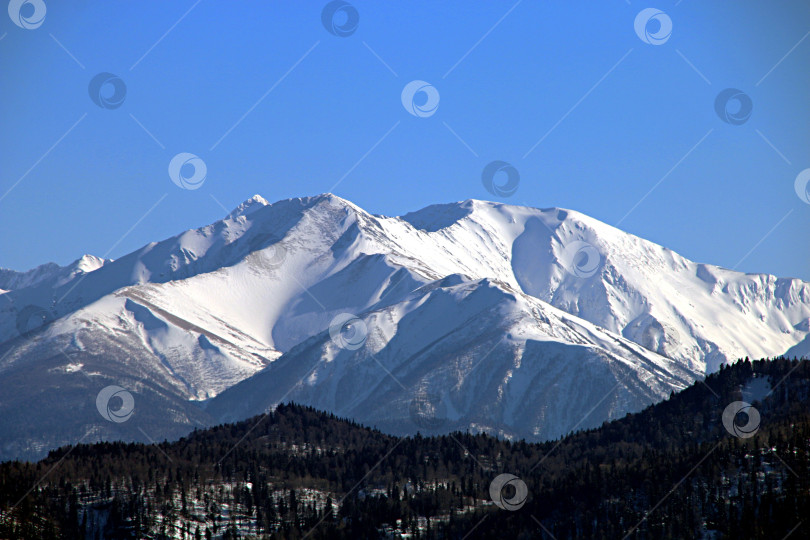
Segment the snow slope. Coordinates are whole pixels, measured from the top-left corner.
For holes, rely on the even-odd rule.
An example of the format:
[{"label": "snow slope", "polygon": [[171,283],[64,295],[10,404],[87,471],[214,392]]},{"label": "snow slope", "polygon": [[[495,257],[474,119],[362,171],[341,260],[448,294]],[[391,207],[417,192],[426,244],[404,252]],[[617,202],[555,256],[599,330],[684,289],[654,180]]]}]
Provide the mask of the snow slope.
[{"label": "snow slope", "polygon": [[559,437],[574,428],[587,428],[658,401],[695,380],[700,375],[671,360],[493,280],[471,281],[455,274],[420,287],[396,303],[365,312],[360,323],[365,338],[359,348],[342,346],[334,331],[325,331],[297,346],[256,375],[218,395],[206,409],[223,422],[258,414],[285,400],[303,403],[399,434],[470,429],[506,436],[542,440]]},{"label": "snow slope", "polygon": [[[47,447],[86,438],[163,438],[221,418],[240,418],[260,411],[285,397],[312,404],[401,432],[414,432],[413,417],[403,405],[440,393],[446,417],[427,424],[480,429],[517,437],[544,438],[637,410],[732,359],[778,355],[810,341],[810,284],[798,280],[744,274],[688,260],[669,250],[570,210],[527,208],[473,200],[429,207],[401,217],[374,216],[337,196],[325,195],[269,203],[255,195],[219,222],[154,243],[112,262],[86,256],[66,268],[48,264],[26,273],[0,271],[0,348],[0,425],[7,449],[0,456],[33,456]],[[96,393],[110,383],[130,389],[136,396],[135,414],[127,422],[111,426],[94,410]],[[360,349],[336,351],[328,328],[343,313],[355,314],[372,332]],[[296,377],[310,368],[318,375],[299,386]],[[59,407],[39,407],[36,400],[47,394]],[[369,353],[378,361],[360,362]]]}]

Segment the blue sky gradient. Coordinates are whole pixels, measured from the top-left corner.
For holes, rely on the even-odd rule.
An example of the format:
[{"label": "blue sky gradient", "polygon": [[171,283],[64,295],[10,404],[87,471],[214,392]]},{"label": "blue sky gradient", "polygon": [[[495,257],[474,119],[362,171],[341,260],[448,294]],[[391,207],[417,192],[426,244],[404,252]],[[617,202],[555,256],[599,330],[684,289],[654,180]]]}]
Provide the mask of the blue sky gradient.
[{"label": "blue sky gradient", "polygon": [[[399,215],[435,203],[477,198],[538,207],[558,206],[574,209],[675,250],[692,259],[747,271],[810,279],[810,206],[797,197],[793,180],[810,162],[810,3],[799,1],[664,1],[651,4],[624,1],[388,2],[351,1],[359,16],[358,30],[345,38],[330,34],[320,22],[325,2],[214,1],[151,2],[47,1],[47,16],[39,28],[27,30],[0,16],[0,228],[0,266],[21,270],[52,260],[63,265],[87,253],[115,258],[151,242],[218,219],[255,192],[271,201],[331,191],[376,214]],[[206,183],[195,191],[173,185],[166,168],[179,152],[196,153],[207,165]],[[662,45],[645,44],[634,32],[635,15],[651,5],[665,12],[673,22],[672,36]],[[481,182],[481,170],[494,159],[509,162],[520,172],[520,186],[512,197],[489,194]],[[724,124],[715,111],[715,96],[729,86],[744,91],[754,103],[750,119],[742,125]],[[430,82],[441,96],[436,113],[422,119],[406,112],[400,91],[414,79]],[[99,72],[114,73],[126,83],[127,95],[121,107],[105,110],[89,99],[88,83]]]}]

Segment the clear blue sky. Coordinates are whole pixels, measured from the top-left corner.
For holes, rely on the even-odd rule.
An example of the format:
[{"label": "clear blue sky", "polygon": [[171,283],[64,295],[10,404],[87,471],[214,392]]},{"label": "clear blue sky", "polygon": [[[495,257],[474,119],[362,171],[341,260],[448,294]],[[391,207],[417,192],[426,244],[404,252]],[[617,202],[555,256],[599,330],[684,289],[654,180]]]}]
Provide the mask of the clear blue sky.
[{"label": "clear blue sky", "polygon": [[[0,16],[0,198],[0,266],[21,270],[52,260],[64,265],[85,253],[118,257],[140,246],[219,219],[225,214],[214,198],[230,209],[256,192],[273,200],[332,191],[372,212],[395,216],[435,203],[477,198],[541,207],[568,207],[616,225],[656,183],[664,179],[621,223],[621,228],[676,250],[691,259],[757,272],[810,279],[810,208],[793,191],[796,174],[810,166],[810,37],[810,4],[803,1],[594,1],[382,2],[351,0],[360,17],[356,32],[344,38],[330,34],[321,23],[322,2],[219,1],[48,1],[45,22],[32,31],[18,27],[3,12]],[[167,171],[170,159],[181,151],[196,154],[208,165],[203,187],[189,192],[172,184]],[[494,159],[509,162],[520,172],[520,185],[513,197],[497,198],[482,186],[481,170]],[[660,46],[644,43],[634,32],[635,15],[651,5],[665,12],[674,24],[670,38]],[[715,112],[715,96],[728,87],[742,89],[753,101],[752,117],[742,125],[725,124]],[[100,72],[114,73],[126,83],[126,99],[119,108],[103,110],[89,98],[88,83]],[[422,119],[406,112],[400,93],[413,79],[431,83],[441,98],[436,113]]]}]

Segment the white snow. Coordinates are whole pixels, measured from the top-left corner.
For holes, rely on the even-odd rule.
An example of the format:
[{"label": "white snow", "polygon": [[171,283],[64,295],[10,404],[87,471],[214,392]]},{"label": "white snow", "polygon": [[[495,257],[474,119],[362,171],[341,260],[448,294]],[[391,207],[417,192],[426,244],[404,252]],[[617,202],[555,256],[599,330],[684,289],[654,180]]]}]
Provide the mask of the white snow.
[{"label": "white snow", "polygon": [[[570,428],[616,383],[620,387],[593,417],[612,417],[662,398],[722,364],[743,357],[759,358],[791,352],[806,356],[810,350],[810,283],[735,271],[687,260],[676,253],[571,210],[529,208],[475,200],[433,206],[399,217],[375,216],[332,194],[269,203],[257,194],[218,222],[144,247],[113,262],[86,255],[68,266],[46,265],[25,273],[0,271],[1,294],[11,302],[0,302],[0,342],[19,337],[17,318],[27,305],[42,306],[56,322],[30,340],[69,340],[78,348],[77,336],[127,337],[128,346],[139,348],[140,366],[131,360],[120,369],[154,374],[188,400],[210,399],[265,368],[274,375],[253,392],[280,397],[305,375],[297,366],[324,360],[290,396],[359,417],[369,410],[375,422],[393,418],[416,388],[440,388],[449,391],[445,404],[453,419],[506,435],[556,434]],[[362,352],[375,358],[360,364],[329,340],[328,326],[336,315],[349,312],[362,318],[370,332]],[[268,402],[236,388],[227,399],[233,418],[258,411]],[[18,354],[9,354],[0,371],[33,359],[26,344]],[[400,387],[385,370],[406,381]]]}]

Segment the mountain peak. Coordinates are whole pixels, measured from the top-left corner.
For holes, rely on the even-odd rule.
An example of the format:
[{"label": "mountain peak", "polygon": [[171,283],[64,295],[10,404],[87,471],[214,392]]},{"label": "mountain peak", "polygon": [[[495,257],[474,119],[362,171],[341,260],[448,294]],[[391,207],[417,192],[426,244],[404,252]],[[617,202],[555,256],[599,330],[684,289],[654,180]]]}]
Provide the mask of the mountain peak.
[{"label": "mountain peak", "polygon": [[270,203],[260,195],[256,194],[255,195],[243,202],[228,215],[229,218],[233,218],[250,214],[260,209],[270,205]]},{"label": "mountain peak", "polygon": [[352,202],[348,200],[329,192],[320,194],[313,198],[320,202],[323,201],[327,201],[332,204],[346,207],[358,212],[365,214],[367,213],[366,211]]},{"label": "mountain peak", "polygon": [[[141,404],[138,414],[179,437],[195,424],[249,416],[287,398],[411,434],[418,426],[408,414],[414,398],[436,393],[452,417],[446,429],[471,429],[535,439],[554,438],[574,427],[566,419],[588,417],[596,423],[667,397],[670,392],[736,358],[809,353],[810,283],[744,274],[697,263],[578,212],[557,208],[536,208],[473,199],[431,206],[399,217],[378,216],[331,193],[268,202],[258,195],[246,200],[229,218],[150,244],[112,263],[86,255],[66,267],[48,265],[27,273],[0,270],[0,338],[2,410],[17,421],[0,425],[0,459],[76,441],[87,424],[98,420],[83,391],[61,408],[56,431],[53,408],[31,408],[26,397],[75,383],[95,388],[102,381],[135,389],[145,378],[151,385],[139,403],[170,403],[179,415],[166,415],[163,405],[151,412]],[[603,392],[618,383],[618,393],[607,402]],[[75,378],[77,364],[94,378]],[[100,437],[122,437],[118,432],[105,431]],[[379,362],[361,362],[372,353]],[[204,412],[194,403],[206,400]],[[39,427],[31,438],[28,425]]]},{"label": "mountain peak", "polygon": [[90,254],[86,254],[69,265],[69,267],[83,272],[89,272],[99,268],[110,261]]},{"label": "mountain peak", "polygon": [[449,227],[468,216],[472,213],[476,202],[481,202],[471,199],[462,202],[439,204],[431,205],[419,210],[405,214],[400,218],[418,229],[430,232],[435,232],[445,228]]}]

